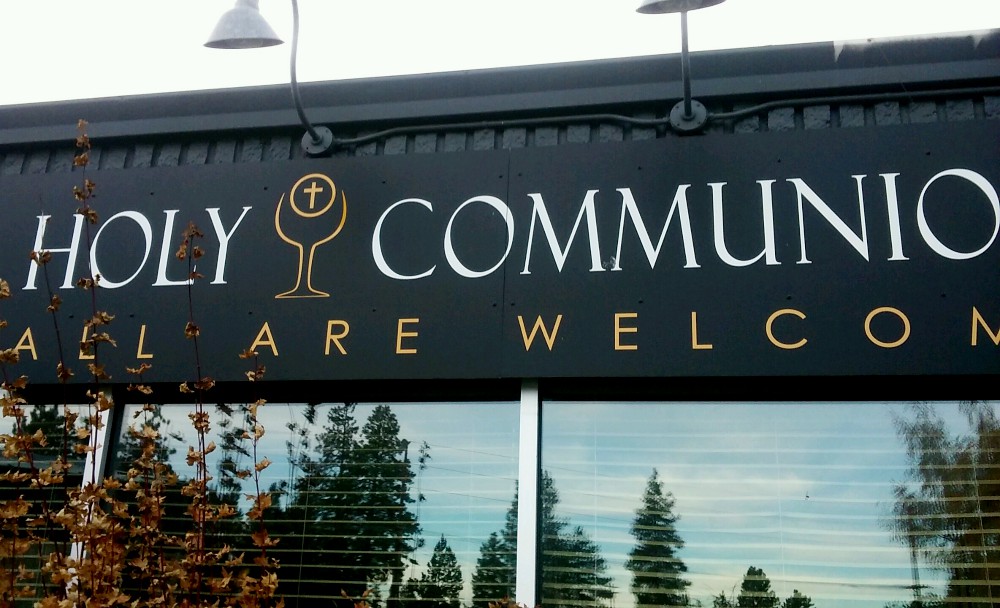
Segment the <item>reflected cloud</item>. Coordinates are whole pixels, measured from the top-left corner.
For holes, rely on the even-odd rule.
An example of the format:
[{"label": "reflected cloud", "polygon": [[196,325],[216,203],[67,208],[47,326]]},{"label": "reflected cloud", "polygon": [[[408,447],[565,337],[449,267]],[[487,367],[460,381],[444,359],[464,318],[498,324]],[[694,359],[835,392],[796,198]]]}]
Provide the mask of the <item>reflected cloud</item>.
[{"label": "reflected cloud", "polygon": [[[779,597],[788,597],[795,589],[829,605],[880,608],[892,601],[908,601],[914,597],[910,553],[886,528],[886,505],[892,503],[894,483],[906,477],[910,462],[894,422],[904,403],[546,403],[543,431],[543,467],[553,475],[563,498],[560,513],[585,529],[599,543],[615,577],[617,608],[632,606],[630,573],[621,566],[635,542],[628,530],[647,476],[654,467],[675,499],[676,529],[686,544],[680,554],[688,568],[691,597],[711,606],[712,596],[733,590],[750,564],[766,570]],[[921,585],[943,596],[948,577],[925,562],[921,570]],[[936,412],[951,423],[962,424],[958,403],[935,403]]]}]

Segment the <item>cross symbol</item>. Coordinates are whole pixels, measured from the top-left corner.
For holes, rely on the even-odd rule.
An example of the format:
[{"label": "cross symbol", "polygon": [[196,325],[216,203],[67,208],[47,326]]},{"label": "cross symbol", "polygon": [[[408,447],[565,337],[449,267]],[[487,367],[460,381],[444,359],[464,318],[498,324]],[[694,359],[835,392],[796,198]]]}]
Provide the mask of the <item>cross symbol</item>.
[{"label": "cross symbol", "polygon": [[315,208],[315,198],[316,194],[324,191],[324,188],[317,185],[316,181],[313,181],[308,188],[307,188],[302,191],[310,195],[309,209],[312,210]]}]

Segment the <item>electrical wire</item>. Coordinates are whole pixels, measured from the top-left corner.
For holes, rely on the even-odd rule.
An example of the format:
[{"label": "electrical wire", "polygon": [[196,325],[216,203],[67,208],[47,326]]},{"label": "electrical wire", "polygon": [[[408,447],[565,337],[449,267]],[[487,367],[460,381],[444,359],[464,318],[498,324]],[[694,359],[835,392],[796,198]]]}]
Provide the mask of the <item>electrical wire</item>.
[{"label": "electrical wire", "polygon": [[[333,145],[338,146],[357,145],[390,138],[394,136],[418,133],[560,125],[587,122],[599,122],[618,123],[632,126],[659,127],[670,126],[670,117],[652,118],[639,118],[615,113],[592,113],[577,115],[512,119],[502,119],[394,127],[350,138],[334,138]],[[795,98],[770,101],[728,112],[709,112],[708,122],[739,119],[774,108],[793,106],[880,102],[901,99],[909,100],[932,97],[1000,94],[1000,86],[956,89],[875,93]]]}]

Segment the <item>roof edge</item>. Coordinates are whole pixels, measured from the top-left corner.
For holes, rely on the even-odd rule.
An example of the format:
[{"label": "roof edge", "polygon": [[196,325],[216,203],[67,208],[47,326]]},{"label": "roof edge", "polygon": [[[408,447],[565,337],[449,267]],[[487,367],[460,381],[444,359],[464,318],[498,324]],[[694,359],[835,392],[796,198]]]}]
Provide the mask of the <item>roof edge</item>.
[{"label": "roof edge", "polygon": [[[665,108],[682,96],[679,54],[663,55],[324,82],[301,83],[301,96],[311,121],[334,128],[373,128],[402,121],[413,123],[470,120],[507,114],[574,113],[602,107],[663,103]],[[1000,29],[929,36],[799,44],[691,53],[692,86],[695,97],[704,100],[731,98],[775,99],[848,92],[902,90],[1000,82]],[[73,141],[78,118],[87,119],[91,136],[105,140],[123,138],[196,137],[200,134],[291,128],[300,125],[286,84],[199,91],[192,91],[15,105],[0,107],[0,146],[32,146]]]}]

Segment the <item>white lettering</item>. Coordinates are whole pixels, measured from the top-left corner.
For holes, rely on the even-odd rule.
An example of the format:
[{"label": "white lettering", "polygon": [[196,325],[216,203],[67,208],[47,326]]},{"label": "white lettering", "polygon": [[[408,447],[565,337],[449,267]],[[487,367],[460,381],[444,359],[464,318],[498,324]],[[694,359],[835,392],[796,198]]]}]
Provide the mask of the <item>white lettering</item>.
[{"label": "white lettering", "polygon": [[381,239],[381,230],[383,222],[390,212],[403,204],[416,203],[433,212],[432,204],[426,200],[413,198],[398,201],[386,209],[380,217],[374,229],[372,240],[372,253],[374,261],[381,272],[385,275],[391,278],[401,280],[412,280],[430,276],[436,268],[436,265],[427,270],[422,273],[414,275],[403,275],[393,270],[386,261],[382,250]]},{"label": "white lettering", "polygon": [[[125,211],[117,214],[108,219],[101,227],[95,236],[91,247],[90,258],[91,268],[94,275],[100,277],[98,285],[104,288],[113,289],[125,286],[137,276],[148,259],[152,244],[152,228],[148,220],[140,213],[133,211]],[[115,220],[120,217],[130,219],[137,223],[142,230],[145,241],[145,251],[141,262],[134,273],[125,280],[117,282],[109,280],[99,269],[97,261],[98,242],[104,230]]]},{"label": "white lettering", "polygon": [[[951,169],[939,173],[931,178],[924,187],[919,196],[917,210],[917,216],[919,231],[925,242],[938,254],[948,259],[959,260],[974,258],[986,251],[993,243],[1000,229],[1000,199],[997,192],[989,181],[981,175],[973,171],[964,169]],[[927,222],[924,210],[924,198],[930,186],[938,179],[946,176],[953,176],[965,179],[975,185],[984,193],[991,204],[994,216],[994,225],[991,237],[985,245],[976,251],[965,253],[956,251],[943,244],[934,234]]]},{"label": "white lettering", "polygon": [[[469,199],[456,209],[449,221],[446,230],[444,244],[445,256],[452,268],[461,276],[469,278],[479,278],[490,274],[499,268],[504,262],[511,251],[514,235],[514,226],[512,214],[510,210],[503,201],[495,197],[489,196],[478,196]],[[468,205],[477,202],[485,203],[498,211],[505,220],[507,231],[507,244],[505,252],[494,266],[484,271],[474,271],[465,266],[458,258],[454,250],[452,239],[452,229],[455,218],[462,209]]]},{"label": "white lettering", "polygon": [[208,208],[205,210],[209,213],[214,228],[219,241],[219,249],[217,261],[215,277],[211,284],[226,284],[224,277],[228,252],[228,244],[232,236],[246,215],[253,208],[250,206],[244,206],[241,214],[228,232],[225,229],[219,216],[219,208]]},{"label": "white lettering", "polygon": [[193,283],[192,279],[176,281],[167,279],[166,274],[167,265],[169,260],[174,258],[171,252],[171,244],[169,235],[173,233],[174,218],[179,210],[164,210],[166,217],[163,232],[163,236],[158,264],[157,278],[153,286],[185,285]]},{"label": "white lettering", "polygon": [[626,213],[631,219],[643,248],[651,268],[654,268],[668,228],[676,211],[680,223],[686,261],[684,268],[699,268],[695,255],[686,192],[691,184],[683,184],[678,186],[657,243],[654,248],[635,201],[629,188],[620,188],[616,190],[622,194],[622,209],[620,218],[616,254],[612,271],[621,271],[622,244]]},{"label": "white lettering", "polygon": [[[75,268],[84,219],[83,215],[74,214],[74,227],[70,245],[66,248],[43,248],[43,239],[47,224],[51,216],[47,215],[37,216],[39,220],[34,243],[32,250],[36,252],[67,253],[68,257],[64,280],[61,288],[66,289],[73,287],[73,273]],[[27,280],[23,290],[35,290],[38,266],[34,261],[30,261]]]},{"label": "white lettering", "polygon": [[861,236],[856,235],[810,187],[797,177],[786,180],[795,186],[798,200],[798,212],[800,239],[801,257],[798,264],[807,264],[811,263],[806,254],[806,245],[804,225],[804,201],[807,200],[848,243],[853,247],[868,261],[869,257],[865,218],[864,200],[862,188],[862,181],[865,175],[853,175],[857,183],[859,211],[861,223]]},{"label": "white lettering", "polygon": [[731,255],[725,243],[723,204],[723,188],[727,182],[709,184],[713,193],[713,226],[715,249],[721,260],[730,266],[739,267],[749,266],[764,257],[766,265],[779,265],[776,258],[773,207],[772,186],[775,180],[759,180],[762,197],[762,212],[764,245],[760,253],[752,259],[742,260]]},{"label": "white lettering", "polygon": [[586,195],[566,244],[565,248],[560,248],[555,232],[544,202],[540,193],[532,193],[528,195],[534,201],[526,251],[524,267],[520,274],[530,274],[529,266],[536,224],[536,220],[540,221],[543,231],[559,272],[561,272],[581,222],[586,215],[591,259],[591,272],[599,272],[604,270],[601,263],[594,201],[594,197],[598,190],[589,190]]},{"label": "white lettering", "polygon": [[897,191],[895,179],[900,173],[879,174],[884,179],[890,232],[890,240],[892,248],[892,256],[887,260],[892,261],[909,260],[904,255],[902,249],[900,222]]}]

